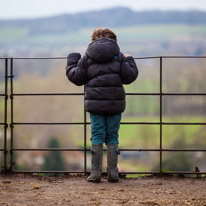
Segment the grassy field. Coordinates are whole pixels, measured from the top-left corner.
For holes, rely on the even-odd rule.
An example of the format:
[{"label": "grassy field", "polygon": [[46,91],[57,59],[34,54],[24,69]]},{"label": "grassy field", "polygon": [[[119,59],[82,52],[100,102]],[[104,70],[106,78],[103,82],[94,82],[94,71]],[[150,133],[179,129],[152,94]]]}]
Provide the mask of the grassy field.
[{"label": "grassy field", "polygon": [[[158,149],[160,146],[160,125],[131,125],[121,124],[119,132],[119,148],[143,148]],[[205,126],[199,125],[163,125],[162,130],[162,140],[163,148],[167,149],[171,148],[175,149],[174,144],[177,140],[181,140],[185,142],[182,149],[195,148],[195,147],[199,148],[203,148],[206,146],[205,139]],[[186,116],[184,117],[178,116],[174,117],[163,117],[163,122],[188,122],[186,123],[193,122],[206,122],[206,118],[202,116]],[[122,122],[159,122],[159,116],[150,116],[128,117],[124,117],[123,115]],[[90,137],[90,125],[87,128],[87,142],[89,147],[91,146]],[[83,147],[83,143],[82,139],[76,139],[76,143],[78,147]]]},{"label": "grassy field", "polygon": [[[131,26],[112,28],[118,35],[118,41],[121,43],[128,43],[126,44],[132,43],[146,41],[144,42],[153,41],[160,41],[172,39],[176,38],[180,38],[193,37],[198,35],[201,36],[206,36],[206,25],[193,25],[195,26],[180,24],[159,24],[157,25],[143,25]],[[24,40],[25,43],[30,44],[40,44],[44,43],[53,44],[62,44],[60,43],[69,44],[88,44],[91,38],[91,34],[94,28],[83,28],[79,30],[72,32],[60,33],[56,33],[33,34],[29,34],[28,29],[24,28],[0,29],[0,43],[14,43],[19,41]]]},{"label": "grassy field", "polygon": [[[113,28],[118,35],[118,42],[121,48],[126,51],[138,51],[150,45],[148,52],[154,46],[149,42],[174,41],[186,42],[185,44],[190,46],[192,41],[196,41],[200,44],[205,39],[206,33],[206,25],[192,26],[174,24],[176,25],[148,25]],[[58,59],[57,63],[44,60],[32,61],[21,61],[15,60],[15,72],[19,71],[18,75],[15,75],[15,93],[40,92],[76,92],[77,87],[68,84],[64,69],[66,61],[61,64]],[[82,121],[83,117],[83,99],[80,101],[75,100],[70,101],[66,98],[61,101],[57,98],[49,98],[48,102],[43,102],[47,99],[37,100],[33,97],[31,99],[36,101],[29,101],[26,97],[22,98],[15,97],[15,121],[29,121],[33,122],[43,121],[47,122],[52,121],[68,122],[71,121]],[[93,28],[83,28],[77,31],[60,34],[30,34],[26,28],[6,29],[4,30],[0,28],[0,43],[3,47],[8,46],[8,42],[12,46],[27,45],[29,49],[31,45],[59,45],[64,47],[65,54],[75,51],[79,52],[84,51],[90,39]],[[205,62],[202,60],[164,60],[163,63],[163,92],[205,92],[205,79],[203,74],[205,73]],[[72,147],[83,147],[83,126],[49,127],[15,127],[15,146],[25,148],[33,147],[33,139],[38,146],[47,147],[46,143],[51,136],[56,136],[60,141],[61,145]],[[163,143],[163,148],[175,148],[180,147],[181,149],[192,148],[205,148],[205,126],[185,126],[163,125],[162,132]],[[160,125],[123,125],[122,123],[119,133],[120,148],[151,148],[158,149],[160,144]],[[159,122],[159,96],[127,96],[127,109],[123,115],[122,122]],[[125,86],[126,92],[159,92],[159,59],[155,60],[137,60],[137,64],[141,73],[133,85]],[[205,116],[180,115],[176,116],[163,116],[163,122],[206,122]],[[146,171],[144,162],[138,162],[138,169],[133,162],[128,163],[128,160],[122,160],[124,167],[129,167],[133,170]],[[200,103],[189,97],[178,102],[181,104],[185,103],[189,99],[196,107],[205,105],[202,98],[199,98]],[[90,125],[87,128],[87,146],[91,148],[90,137]],[[0,100],[0,114],[3,118],[4,102],[3,96]],[[41,75],[35,74],[36,69],[39,69]],[[4,62],[3,62],[0,70],[4,71]],[[154,160],[150,159],[147,164],[147,167]],[[38,105],[37,111],[32,109]],[[165,96],[163,104],[166,105]],[[2,92],[4,87],[0,85]],[[55,88],[50,86],[55,84]],[[134,54],[138,56],[139,52]],[[177,141],[181,140],[181,144]],[[178,100],[179,97],[173,100]]]},{"label": "grassy field", "polygon": [[[206,126],[199,125],[193,126],[189,125],[176,126],[178,125],[163,125],[162,130],[162,149],[203,149],[206,147],[205,138],[205,132]],[[129,125],[121,124],[119,134],[119,148],[142,149],[160,149],[160,125]],[[136,171],[140,172],[151,171],[159,171],[159,152],[133,152],[121,152],[121,155],[119,157],[119,171]],[[163,152],[163,169],[174,171],[188,171],[198,165],[202,165],[202,159],[192,155],[197,155],[197,153],[183,152]],[[166,116],[168,117],[163,117],[163,122],[206,122],[206,118],[202,116],[187,116],[183,117],[179,116],[174,117],[170,117]],[[121,122],[159,122],[159,116],[149,116],[127,117],[123,117]],[[90,134],[90,125],[87,128],[87,147],[91,149]],[[75,143],[78,147],[83,148],[83,138],[79,139],[76,139]],[[105,152],[104,162],[105,169],[106,167],[106,154]],[[105,144],[103,148],[106,148]]]},{"label": "grassy field", "polygon": [[157,41],[168,40],[172,38],[179,37],[191,36],[199,34],[202,35],[206,35],[206,25],[195,26],[178,24],[170,24],[172,25],[166,24],[161,25],[157,24],[159,25],[144,25],[121,28],[114,29],[118,34],[119,39],[124,41],[124,40],[128,42],[143,41]]},{"label": "grassy field", "polygon": [[[120,130],[120,142],[123,147],[135,147],[158,148],[160,140],[160,125],[121,125]],[[204,141],[204,136],[205,138],[204,132],[205,126],[197,125],[193,126],[189,125],[189,126],[184,125],[178,126],[180,125],[163,125],[162,132],[163,143],[163,147],[167,148],[171,148],[174,141],[178,139],[184,139],[187,143],[187,147],[189,148],[193,147],[194,143],[198,138],[200,148],[205,144]],[[200,117],[188,116],[183,117],[179,116],[174,117],[163,117],[163,122],[175,122],[173,123],[182,122],[205,122],[206,118],[199,116]],[[146,117],[142,116],[143,117],[124,118],[123,116],[122,122],[159,122],[159,117],[154,117],[150,116]]]},{"label": "grassy field", "polygon": [[28,30],[29,29],[23,28],[13,28],[1,29],[0,27],[0,42],[1,44],[14,43],[21,41],[22,41],[22,40],[27,38]]}]

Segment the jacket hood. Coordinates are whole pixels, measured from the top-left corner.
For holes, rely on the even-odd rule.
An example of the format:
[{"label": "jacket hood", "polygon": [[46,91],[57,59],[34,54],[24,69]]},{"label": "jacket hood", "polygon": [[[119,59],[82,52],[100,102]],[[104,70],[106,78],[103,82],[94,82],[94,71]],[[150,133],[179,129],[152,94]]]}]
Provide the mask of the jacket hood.
[{"label": "jacket hood", "polygon": [[89,45],[85,53],[86,53],[87,57],[88,56],[95,61],[99,63],[101,63],[109,61],[113,59],[120,51],[119,47],[117,44],[117,42],[108,38],[103,37],[96,40],[89,44]]}]

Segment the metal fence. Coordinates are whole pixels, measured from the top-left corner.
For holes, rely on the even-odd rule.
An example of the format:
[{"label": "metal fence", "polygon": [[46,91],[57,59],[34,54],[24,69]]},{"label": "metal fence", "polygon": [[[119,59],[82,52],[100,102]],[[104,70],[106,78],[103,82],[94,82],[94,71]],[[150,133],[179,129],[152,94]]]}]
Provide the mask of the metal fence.
[{"label": "metal fence", "polygon": [[[46,59],[67,59],[64,57],[59,57],[55,58],[2,58],[5,62],[5,91],[1,96],[5,97],[4,114],[4,122],[1,122],[0,125],[4,125],[4,146],[0,150],[4,155],[4,169],[0,171],[9,172],[29,172],[27,171],[13,171],[13,156],[14,152],[19,151],[80,151],[84,152],[84,170],[77,173],[88,174],[87,159],[87,152],[91,150],[87,146],[87,125],[91,124],[87,120],[87,114],[84,109],[84,117],[82,122],[28,122],[14,122],[14,102],[15,96],[47,96],[54,95],[52,96],[69,95],[73,96],[80,95],[84,95],[84,93],[14,93],[13,90],[14,85],[13,81],[14,75],[14,63],[15,59],[25,60],[26,59],[35,59],[39,60]],[[84,149],[74,148],[75,149],[67,148],[56,148],[28,149],[24,148],[18,149],[14,147],[14,130],[16,125],[82,125],[84,128]],[[159,116],[159,122],[121,122],[121,124],[136,125],[140,124],[149,125],[159,125],[160,134],[159,139],[159,149],[142,149],[138,148],[134,149],[119,149],[119,151],[150,151],[159,152],[159,156],[160,164],[159,171],[155,172],[140,172],[136,171],[132,172],[121,172],[122,175],[129,174],[163,174],[162,165],[162,160],[163,152],[206,152],[206,149],[167,149],[163,148],[162,143],[162,125],[206,125],[206,122],[183,122],[179,123],[173,122],[163,122],[163,96],[193,96],[201,96],[206,95],[206,93],[163,93],[163,82],[162,78],[163,64],[163,59],[186,58],[202,58],[206,59],[206,56],[155,56],[153,57],[146,57],[134,58],[137,59],[159,59],[159,78],[160,76],[159,85],[159,92],[155,93],[126,93],[126,95],[147,96],[153,96],[151,95],[159,96],[160,105],[159,106],[160,111]],[[10,84],[10,116],[11,114],[10,124],[11,134],[10,149],[8,152],[7,138],[7,131],[8,127],[7,120],[8,114],[7,110],[8,104],[8,85],[10,81]],[[71,171],[28,171],[31,173],[76,173]],[[164,172],[164,174],[194,174],[193,172],[171,171],[173,172]],[[9,152],[11,160],[7,161],[7,156]],[[195,174],[206,174],[206,172],[196,172]],[[103,150],[106,151],[106,149]]]},{"label": "metal fence", "polygon": [[2,146],[0,146],[0,152],[3,152],[4,158],[4,166],[3,166],[5,171],[6,171],[6,167],[7,161],[6,163],[7,149],[7,130],[8,126],[7,121],[7,108],[8,92],[8,87],[7,89],[8,81],[8,77],[9,79],[8,72],[8,63],[9,59],[7,58],[5,58],[5,64],[4,79],[5,79],[4,86],[4,93],[1,93],[0,96],[4,97],[5,100],[4,105],[4,122],[0,122],[0,125],[3,125],[4,127],[4,142],[3,140],[4,144],[2,149]]}]

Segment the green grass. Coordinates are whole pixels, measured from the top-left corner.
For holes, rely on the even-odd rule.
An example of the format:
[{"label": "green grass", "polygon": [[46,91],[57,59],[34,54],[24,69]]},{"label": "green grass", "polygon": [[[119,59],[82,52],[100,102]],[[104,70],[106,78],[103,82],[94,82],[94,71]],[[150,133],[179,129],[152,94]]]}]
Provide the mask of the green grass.
[{"label": "green grass", "polygon": [[[160,139],[160,125],[121,125],[119,133],[119,140],[122,147],[135,147],[142,148],[140,147],[154,148],[158,148]],[[192,147],[195,143],[195,139],[199,141],[197,145],[201,146],[204,142],[204,126],[200,125],[172,125],[163,125],[162,128],[163,147],[167,148],[172,146],[175,140],[180,138],[184,139],[187,143],[187,147]],[[189,117],[178,117],[163,117],[163,122],[205,122],[206,120],[203,116]],[[143,117],[123,117],[122,122],[159,122],[159,116],[154,117],[150,116],[146,117],[142,116]]]},{"label": "green grass", "polygon": [[[160,41],[165,41],[170,39],[179,38],[192,37],[197,35],[200,36],[206,36],[206,25],[193,25],[195,26],[180,24],[159,24],[155,25],[153,24],[151,25],[141,25],[129,26],[113,28],[113,29],[118,35],[118,42],[125,44],[133,43],[137,42]],[[5,29],[0,29],[0,43],[14,42],[24,39],[26,43],[37,44],[44,43],[55,44],[62,43],[66,45],[71,44],[71,45],[76,44],[87,45],[91,40],[91,35],[94,28],[83,28],[79,30],[73,32],[69,32],[57,34],[53,33],[40,34],[32,35],[28,35],[28,28],[7,28]]]},{"label": "green grass", "polygon": [[5,103],[3,98],[0,98],[0,122],[3,122],[4,116],[4,111],[5,105],[4,107]]},{"label": "green grass", "polygon": [[19,41],[26,37],[28,33],[28,29],[24,28],[7,28],[5,29],[0,29],[0,43],[9,43]]},{"label": "green grass", "polygon": [[[146,25],[122,27],[113,29],[118,35],[118,42],[122,42],[126,43],[148,41],[159,41],[168,40],[172,38],[179,37],[185,38],[185,36],[202,35],[206,36],[206,25],[201,25],[195,26],[175,24],[167,25],[163,25]],[[38,43],[43,42],[56,44],[57,42],[68,43],[88,44],[91,40],[90,36],[93,30],[93,28],[90,29],[86,28],[78,31],[61,34],[38,34],[34,37],[30,37],[29,42],[34,43]]]},{"label": "green grass", "polygon": [[[151,148],[155,149],[159,148],[160,144],[160,125],[131,125],[121,124],[119,132],[119,148]],[[186,142],[186,147],[189,148],[201,147],[205,147],[205,136],[204,132],[206,127],[202,125],[163,125],[162,128],[162,140],[163,148],[172,148],[175,141],[181,139]],[[205,117],[199,116],[184,117],[178,116],[180,117],[163,117],[163,122],[204,122],[206,121]],[[159,116],[143,116],[131,117],[123,116],[122,122],[159,122]],[[76,139],[75,144],[80,147],[84,147],[83,138],[81,139]],[[90,137],[90,128],[87,128],[87,145],[91,144],[89,139]],[[185,147],[181,149],[186,149]]]},{"label": "green grass", "polygon": [[150,25],[130,26],[126,27],[116,28],[115,31],[118,35],[118,39],[133,42],[138,40],[139,41],[158,41],[167,40],[176,36],[183,37],[187,36],[191,36],[199,34],[202,35],[206,35],[206,25],[195,25],[195,26],[180,24],[159,24],[155,25],[154,24]]},{"label": "green grass", "polygon": [[126,178],[134,178],[141,177],[145,176],[145,174],[128,174],[127,173]]},{"label": "green grass", "polygon": [[[168,170],[162,169],[162,173],[167,173],[168,171],[168,173],[172,171]],[[171,176],[176,176],[173,174],[168,174]]]},{"label": "green grass", "polygon": [[5,104],[3,99],[0,99],[0,111],[3,111],[4,109],[4,104]]}]

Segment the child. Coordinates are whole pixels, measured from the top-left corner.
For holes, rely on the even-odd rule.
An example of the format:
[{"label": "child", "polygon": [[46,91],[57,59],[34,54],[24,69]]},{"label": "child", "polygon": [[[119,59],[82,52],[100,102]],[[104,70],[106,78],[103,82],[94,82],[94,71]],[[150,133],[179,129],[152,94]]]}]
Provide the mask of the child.
[{"label": "child", "polygon": [[78,53],[72,53],[68,55],[67,60],[66,74],[69,80],[78,86],[86,84],[85,99],[85,110],[90,113],[91,127],[92,157],[92,166],[91,173],[87,180],[90,182],[100,182],[101,178],[102,170],[103,146],[104,142],[107,146],[107,167],[108,181],[113,182],[119,181],[117,164],[118,158],[118,134],[121,118],[121,114],[125,109],[125,91],[122,84],[130,84],[138,77],[138,70],[134,60],[130,55],[122,54],[118,46],[116,36],[114,32],[107,28],[97,27],[93,32],[92,37],[92,41],[89,45],[83,57]]}]

